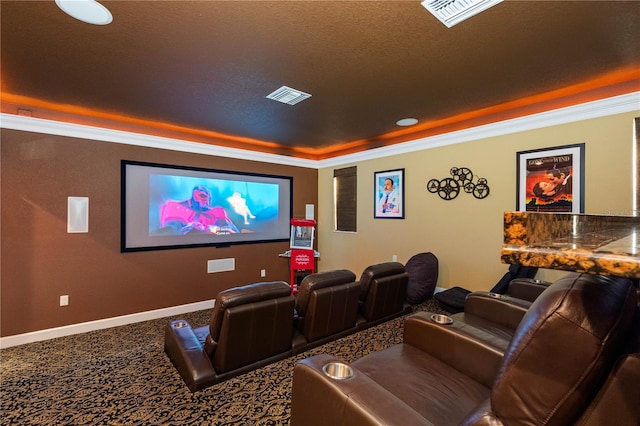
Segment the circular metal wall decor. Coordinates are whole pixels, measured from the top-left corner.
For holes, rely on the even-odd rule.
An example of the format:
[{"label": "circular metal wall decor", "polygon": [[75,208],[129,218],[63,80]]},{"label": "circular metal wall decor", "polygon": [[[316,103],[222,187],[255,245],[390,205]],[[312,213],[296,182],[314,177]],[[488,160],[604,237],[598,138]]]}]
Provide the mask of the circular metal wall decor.
[{"label": "circular metal wall decor", "polygon": [[453,177],[453,179],[463,184],[464,185],[472,182],[474,176],[471,170],[467,168],[458,168],[454,167],[450,169],[450,173]]},{"label": "circular metal wall decor", "polygon": [[439,182],[438,195],[443,199],[448,200],[456,198],[460,191],[460,186],[457,181],[453,178],[445,178]]},{"label": "circular metal wall decor", "polygon": [[427,183],[427,190],[431,193],[437,193],[443,200],[451,200],[457,197],[461,191],[471,194],[478,199],[486,198],[491,193],[486,179],[482,178],[478,178],[475,184],[473,183],[474,175],[470,169],[453,167],[449,170],[452,177],[448,177],[441,180],[435,179],[430,179]]},{"label": "circular metal wall decor", "polygon": [[431,179],[427,184],[427,190],[432,193],[434,193],[438,192],[440,181],[436,179]]}]

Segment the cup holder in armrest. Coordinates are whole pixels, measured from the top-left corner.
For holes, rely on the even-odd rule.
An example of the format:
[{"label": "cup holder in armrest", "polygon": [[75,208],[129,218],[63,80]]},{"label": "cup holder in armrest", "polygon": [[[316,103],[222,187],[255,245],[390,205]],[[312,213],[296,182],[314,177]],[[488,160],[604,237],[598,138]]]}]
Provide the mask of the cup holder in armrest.
[{"label": "cup holder in armrest", "polygon": [[450,317],[446,315],[440,314],[432,314],[430,317],[431,320],[436,323],[445,325],[449,325],[453,323],[453,319]]},{"label": "cup holder in armrest", "polygon": [[490,293],[487,293],[489,297],[491,297],[499,299],[505,299],[506,297],[505,295],[497,293],[492,292],[488,292]]},{"label": "cup holder in armrest", "polygon": [[547,285],[547,286],[551,284],[550,282],[544,280],[536,279],[531,279],[531,281],[529,282],[536,284]]},{"label": "cup holder in armrest", "polygon": [[330,362],[322,367],[323,372],[329,377],[338,380],[345,380],[353,377],[354,373],[352,368],[348,365],[344,363],[338,362]]}]

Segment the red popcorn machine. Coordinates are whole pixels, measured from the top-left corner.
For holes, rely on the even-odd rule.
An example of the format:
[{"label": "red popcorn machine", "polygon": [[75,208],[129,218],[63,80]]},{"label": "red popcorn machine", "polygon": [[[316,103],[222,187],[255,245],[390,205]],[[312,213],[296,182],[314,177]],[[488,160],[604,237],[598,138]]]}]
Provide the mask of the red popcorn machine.
[{"label": "red popcorn machine", "polygon": [[319,257],[319,253],[314,250],[313,246],[315,234],[315,220],[309,219],[290,219],[291,226],[290,249],[285,253],[285,257],[290,257],[290,282],[292,294],[298,293],[298,279],[302,276],[315,273],[315,258]]}]

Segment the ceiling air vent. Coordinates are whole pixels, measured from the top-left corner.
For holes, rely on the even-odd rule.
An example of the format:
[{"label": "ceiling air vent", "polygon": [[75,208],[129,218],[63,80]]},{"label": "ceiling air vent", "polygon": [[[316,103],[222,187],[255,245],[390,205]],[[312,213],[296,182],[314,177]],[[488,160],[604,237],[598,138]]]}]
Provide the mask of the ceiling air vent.
[{"label": "ceiling air vent", "polygon": [[281,87],[265,97],[280,102],[291,105],[295,105],[301,101],[311,97],[311,95],[306,93],[286,86]]},{"label": "ceiling air vent", "polygon": [[456,24],[477,14],[503,1],[501,0],[424,0],[421,4],[431,13],[449,28]]}]

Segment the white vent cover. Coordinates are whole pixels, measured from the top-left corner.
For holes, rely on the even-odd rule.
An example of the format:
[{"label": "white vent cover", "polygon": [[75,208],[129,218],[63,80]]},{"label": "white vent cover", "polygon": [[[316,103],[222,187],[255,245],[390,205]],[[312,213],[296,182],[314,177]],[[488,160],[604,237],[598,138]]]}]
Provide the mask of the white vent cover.
[{"label": "white vent cover", "polygon": [[501,0],[424,0],[421,4],[431,13],[449,28],[456,24],[477,14],[503,1]]},{"label": "white vent cover", "polygon": [[301,101],[311,97],[311,95],[307,93],[285,86],[281,87],[265,97],[269,99],[291,105],[295,105]]}]

